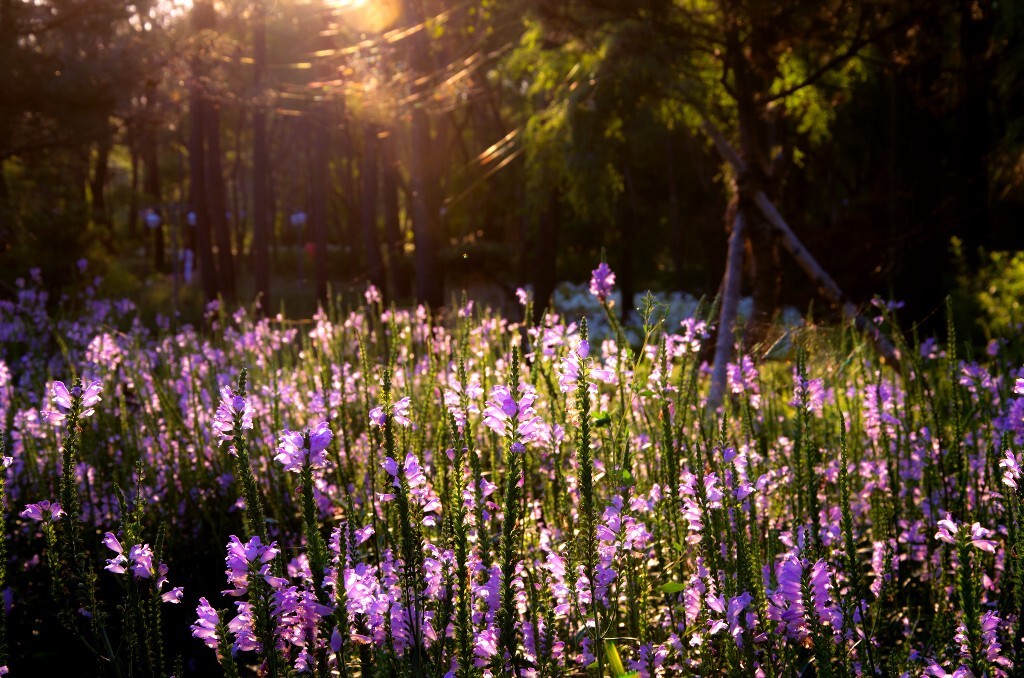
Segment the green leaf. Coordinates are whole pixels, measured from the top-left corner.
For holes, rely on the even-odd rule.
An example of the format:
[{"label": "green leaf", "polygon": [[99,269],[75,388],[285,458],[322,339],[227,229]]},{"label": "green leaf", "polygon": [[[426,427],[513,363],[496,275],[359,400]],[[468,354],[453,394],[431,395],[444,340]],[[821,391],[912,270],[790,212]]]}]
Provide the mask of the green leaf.
[{"label": "green leaf", "polygon": [[611,419],[610,415],[606,412],[602,411],[595,416],[594,421],[594,425],[596,428],[600,428],[608,426],[611,424]]},{"label": "green leaf", "polygon": [[664,584],[660,587],[662,592],[666,594],[673,594],[678,593],[686,589],[686,585],[678,582],[669,582]]},{"label": "green leaf", "polygon": [[609,640],[605,642],[605,652],[613,678],[621,678],[627,674],[623,665],[614,642]]}]

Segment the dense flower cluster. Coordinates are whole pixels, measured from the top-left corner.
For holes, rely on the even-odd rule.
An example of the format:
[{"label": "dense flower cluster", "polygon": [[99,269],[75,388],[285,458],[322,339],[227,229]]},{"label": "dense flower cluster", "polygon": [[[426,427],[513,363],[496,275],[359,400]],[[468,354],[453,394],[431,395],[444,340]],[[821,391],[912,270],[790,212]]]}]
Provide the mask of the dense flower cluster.
[{"label": "dense flower cluster", "polygon": [[[28,658],[45,642],[30,635],[44,617],[70,611],[84,634],[123,610],[134,634],[105,626],[122,669],[147,656],[132,640],[159,648],[154,633],[181,635],[160,600],[195,608],[184,664],[218,661],[227,674],[561,676],[599,670],[618,676],[783,675],[1013,676],[1019,673],[1024,598],[1022,460],[1024,437],[1024,377],[1012,342],[998,343],[978,361],[957,359],[953,346],[923,341],[900,372],[821,337],[774,356],[738,352],[727,369],[729,398],[718,413],[704,407],[711,372],[701,352],[712,329],[700,316],[650,324],[650,337],[615,331],[584,340],[583,323],[548,312],[541,323],[516,324],[468,303],[440,323],[425,308],[384,310],[374,289],[358,311],[323,310],[306,326],[211,305],[205,326],[150,331],[133,321],[129,307],[93,299],[83,320],[53,320],[36,310],[37,296],[0,307],[0,388],[5,505],[24,509],[8,519],[9,632]],[[613,300],[614,274],[602,264],[590,284],[601,304]],[[71,361],[89,378],[79,387],[49,381]],[[67,337],[67,356],[47,353],[54,332]],[[122,672],[169,675],[170,667],[134,666]]]}]

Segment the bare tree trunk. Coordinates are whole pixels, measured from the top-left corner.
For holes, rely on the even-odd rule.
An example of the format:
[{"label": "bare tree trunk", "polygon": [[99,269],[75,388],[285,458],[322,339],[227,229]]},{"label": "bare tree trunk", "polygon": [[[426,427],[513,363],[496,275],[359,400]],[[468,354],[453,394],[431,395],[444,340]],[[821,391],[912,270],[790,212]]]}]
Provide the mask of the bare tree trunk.
[{"label": "bare tree trunk", "polygon": [[989,111],[992,88],[992,68],[991,48],[995,19],[993,0],[960,0],[960,31],[961,73],[958,88],[956,124],[956,152],[960,175],[959,217],[958,232],[964,244],[963,250],[970,266],[978,264],[980,247],[986,244],[990,229],[988,158],[992,136],[991,117]]},{"label": "bare tree trunk", "polygon": [[262,80],[266,58],[266,31],[265,27],[266,11],[264,0],[256,0],[253,40],[254,44],[254,92],[257,100],[253,113],[253,174],[254,214],[253,263],[255,271],[256,293],[262,308],[267,313],[271,306],[270,293],[268,247],[269,243],[268,182],[269,162],[266,135],[266,121],[262,103],[259,99],[262,94]]},{"label": "bare tree trunk", "polygon": [[327,176],[329,169],[327,150],[329,146],[328,137],[327,111],[321,103],[314,111],[311,117],[316,128],[316,139],[312,145],[312,173],[311,182],[312,194],[310,219],[313,232],[314,248],[314,271],[316,294],[319,301],[326,306],[328,301],[326,256],[328,221],[328,199]]},{"label": "bare tree trunk", "polygon": [[[145,146],[143,151],[145,172],[144,177],[144,192],[146,201],[151,209],[159,211],[162,200],[162,190],[160,173],[156,126],[152,116],[147,116],[147,125],[144,137]],[[157,271],[165,270],[165,243],[163,217],[156,227],[152,229],[154,266]],[[147,101],[147,110],[153,106],[152,98],[156,93],[151,91]]]},{"label": "bare tree trunk", "polygon": [[381,181],[382,203],[387,259],[388,294],[391,299],[406,298],[409,294],[409,283],[405,268],[404,245],[401,229],[399,206],[399,170],[395,154],[395,136],[393,130],[388,130],[386,134],[380,136],[381,152]]},{"label": "bare tree trunk", "polygon": [[[412,158],[411,166],[412,212],[415,253],[415,295],[418,300],[436,308],[443,304],[443,287],[439,269],[436,236],[438,224],[436,202],[437,176],[431,172],[429,163],[432,153],[431,123],[426,108],[426,91],[429,85],[421,83],[415,88],[411,124]],[[419,31],[412,37],[413,45],[412,66],[421,82],[431,70],[427,38],[423,31]],[[414,23],[423,22],[423,9],[421,0],[405,0],[409,16]]]},{"label": "bare tree trunk", "polygon": [[742,274],[743,243],[745,235],[745,217],[742,209],[736,204],[734,225],[729,241],[726,272],[723,281],[723,288],[710,390],[706,406],[708,412],[713,412],[721,406],[725,392],[727,377],[727,364],[732,358],[732,350],[734,338],[733,329],[736,319],[740,295],[740,286]]},{"label": "bare tree trunk", "polygon": [[217,256],[219,280],[219,288],[228,300],[233,301],[236,296],[235,278],[229,226],[227,221],[224,183],[220,144],[220,117],[219,106],[214,102],[206,101],[203,107],[203,124],[206,142],[205,165],[209,212],[215,241],[217,246]]},{"label": "bare tree trunk", "polygon": [[364,131],[363,156],[361,166],[362,191],[359,203],[362,237],[365,252],[368,277],[371,283],[380,290],[385,290],[385,273],[380,248],[380,243],[377,231],[378,197],[378,183],[379,177],[377,157],[378,129],[375,124],[366,124]]},{"label": "bare tree trunk", "polygon": [[141,160],[134,132],[129,132],[128,141],[130,149],[130,185],[131,189],[129,197],[129,210],[127,223],[129,238],[134,239],[137,234],[139,203],[139,167]]},{"label": "bare tree trunk", "polygon": [[781,293],[781,266],[777,239],[771,225],[749,205],[746,198],[740,197],[740,209],[746,213],[747,242],[749,246],[748,259],[751,269],[750,279],[754,281],[753,292],[753,310],[744,330],[744,344],[751,348],[762,343],[767,336],[779,305]]},{"label": "bare tree trunk", "polygon": [[213,258],[204,160],[203,103],[202,87],[199,80],[199,66],[196,62],[193,67],[193,81],[190,96],[190,140],[189,145],[190,203],[192,212],[195,216],[194,225],[198,264],[205,298],[209,301],[217,298],[217,285],[215,264]]},{"label": "bare tree trunk", "polygon": [[[859,314],[854,304],[850,302],[836,283],[804,247],[763,191],[757,190],[752,197],[753,202],[767,220],[774,228],[784,247],[797,262],[807,275],[818,287],[818,291],[852,321],[858,329],[866,334],[878,353],[891,363],[898,367],[900,354],[872,322]],[[705,119],[703,127],[705,131],[714,142],[720,154],[734,169],[740,175],[745,172],[745,165],[718,129],[709,121]]]},{"label": "bare tree trunk", "polygon": [[109,158],[112,142],[112,132],[108,129],[101,137],[97,145],[97,156],[91,183],[92,205],[92,214],[94,223],[104,226],[109,228],[110,222],[106,201],[106,188],[109,166]]},{"label": "bare tree trunk", "polygon": [[558,234],[561,215],[561,205],[559,195],[556,191],[552,191],[538,219],[532,245],[529,267],[534,291],[534,322],[540,323],[552,297],[557,281],[557,264]]}]

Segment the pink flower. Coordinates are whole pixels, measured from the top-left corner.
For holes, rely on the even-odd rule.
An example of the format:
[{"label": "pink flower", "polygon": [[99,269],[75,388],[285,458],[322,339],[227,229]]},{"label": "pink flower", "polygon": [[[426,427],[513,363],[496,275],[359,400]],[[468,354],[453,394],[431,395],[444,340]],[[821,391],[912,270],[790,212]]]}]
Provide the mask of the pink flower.
[{"label": "pink flower", "polygon": [[41,413],[50,423],[58,423],[64,420],[72,410],[76,399],[78,399],[79,417],[83,418],[94,414],[94,407],[101,399],[100,394],[102,390],[101,381],[93,381],[84,388],[78,382],[69,390],[63,382],[55,381],[51,386],[52,401],[57,407],[57,411],[45,411]]},{"label": "pink flower", "polygon": [[57,522],[65,514],[59,503],[43,500],[36,504],[28,504],[25,508],[19,515],[22,517],[41,522]]}]

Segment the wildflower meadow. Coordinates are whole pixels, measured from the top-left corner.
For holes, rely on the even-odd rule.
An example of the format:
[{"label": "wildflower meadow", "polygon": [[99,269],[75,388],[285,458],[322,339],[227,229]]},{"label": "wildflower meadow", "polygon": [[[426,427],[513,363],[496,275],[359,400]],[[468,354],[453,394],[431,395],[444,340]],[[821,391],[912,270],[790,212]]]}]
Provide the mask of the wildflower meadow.
[{"label": "wildflower meadow", "polygon": [[0,541],[0,674],[147,676],[713,676],[1013,676],[1021,670],[1024,593],[1021,457],[1024,440],[1024,350],[1013,342],[994,342],[983,356],[964,354],[951,321],[944,336],[926,339],[902,332],[890,308],[877,310],[901,360],[881,361],[852,326],[795,325],[776,351],[747,350],[737,336],[722,406],[708,405],[714,302],[696,304],[690,316],[666,322],[664,309],[649,296],[627,329],[610,302],[615,274],[603,263],[590,282],[596,317],[563,317],[551,311],[534,324],[531,295],[520,290],[521,313],[506,318],[466,301],[448,313],[385,306],[372,287],[358,306],[328,305],[306,322],[210,303],[203,323],[144,325],[131,303],[82,294],[60,317],[48,315],[43,291],[23,283],[15,300],[0,302],[0,419],[5,540]]}]

